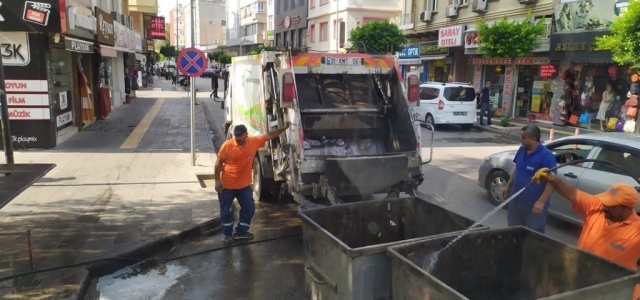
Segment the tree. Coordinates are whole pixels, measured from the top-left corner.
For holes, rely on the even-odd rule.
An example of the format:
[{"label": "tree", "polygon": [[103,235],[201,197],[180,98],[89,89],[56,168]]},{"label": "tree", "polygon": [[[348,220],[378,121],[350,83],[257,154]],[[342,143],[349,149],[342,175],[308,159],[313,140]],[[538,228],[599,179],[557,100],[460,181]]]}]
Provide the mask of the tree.
[{"label": "tree", "polygon": [[260,54],[263,50],[266,51],[274,51],[275,49],[274,47],[268,46],[260,45],[258,46],[253,48],[247,55],[253,55]]},{"label": "tree", "polygon": [[610,34],[596,38],[596,50],[606,50],[611,51],[613,60],[620,65],[631,63],[634,69],[640,69],[640,43],[638,42],[640,37],[640,2],[634,1],[629,1],[627,10],[618,17],[610,26]]},{"label": "tree", "polygon": [[221,64],[227,64],[231,63],[231,56],[227,54],[223,54],[219,56],[218,57],[218,62]]},{"label": "tree", "polygon": [[160,48],[159,53],[160,53],[166,57],[175,57],[177,56],[177,52],[175,46],[172,46],[167,43],[166,43]]},{"label": "tree", "polygon": [[214,61],[218,61],[218,58],[219,56],[224,54],[225,53],[221,50],[215,50],[208,53],[207,54],[209,60]]},{"label": "tree", "polygon": [[382,54],[389,52],[394,53],[401,50],[403,45],[408,41],[396,24],[391,23],[388,21],[373,21],[355,28],[350,32],[349,39],[356,49],[362,49],[362,46]]},{"label": "tree", "polygon": [[165,60],[165,56],[161,53],[157,52],[155,52],[156,62],[161,62]]},{"label": "tree", "polygon": [[[505,17],[499,21],[489,25],[482,18],[477,21],[477,30],[480,41],[478,50],[483,53],[485,57],[494,58],[507,58],[511,59],[511,70],[513,70],[512,77],[517,78],[517,70],[515,63],[515,58],[531,55],[533,51],[541,46],[541,38],[546,32],[546,21],[544,18],[535,22],[531,22],[532,16],[530,11],[523,20],[509,20]],[[512,96],[516,85],[513,85],[508,92]],[[503,107],[503,111],[507,110],[506,116],[509,114],[508,107]],[[508,98],[508,103],[511,103],[512,99]]]}]

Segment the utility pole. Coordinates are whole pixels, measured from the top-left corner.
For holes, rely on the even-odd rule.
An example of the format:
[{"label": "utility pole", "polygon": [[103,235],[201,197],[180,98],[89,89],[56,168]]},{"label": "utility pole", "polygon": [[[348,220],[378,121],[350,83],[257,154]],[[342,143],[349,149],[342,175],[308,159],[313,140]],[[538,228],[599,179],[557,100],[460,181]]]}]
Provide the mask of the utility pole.
[{"label": "utility pole", "polygon": [[[192,166],[195,166],[195,113],[196,91],[196,81],[195,77],[190,77],[190,92],[191,96],[190,103],[191,118],[190,122],[191,154],[191,158]],[[195,11],[195,5],[194,0],[190,0],[191,20],[191,47],[195,47]]]},{"label": "utility pole", "polygon": [[339,53],[340,44],[340,40],[339,36],[340,34],[339,29],[340,25],[339,20],[339,1],[341,0],[335,0],[336,2],[336,17],[334,29],[335,29],[336,47],[336,53]]},{"label": "utility pole", "polygon": [[0,56],[0,114],[2,130],[2,139],[6,161],[6,164],[14,164],[13,150],[11,141],[12,141],[10,130],[10,126],[8,109],[5,80],[3,62],[1,54]]}]

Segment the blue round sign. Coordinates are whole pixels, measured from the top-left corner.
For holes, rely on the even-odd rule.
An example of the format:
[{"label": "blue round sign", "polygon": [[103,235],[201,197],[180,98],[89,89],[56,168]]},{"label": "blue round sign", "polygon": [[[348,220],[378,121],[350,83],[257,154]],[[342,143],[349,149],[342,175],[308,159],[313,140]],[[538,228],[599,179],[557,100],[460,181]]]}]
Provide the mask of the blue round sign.
[{"label": "blue round sign", "polygon": [[197,77],[203,74],[206,69],[207,65],[207,61],[206,56],[201,50],[194,48],[185,48],[178,54],[177,61],[177,66],[180,72],[190,77]]}]

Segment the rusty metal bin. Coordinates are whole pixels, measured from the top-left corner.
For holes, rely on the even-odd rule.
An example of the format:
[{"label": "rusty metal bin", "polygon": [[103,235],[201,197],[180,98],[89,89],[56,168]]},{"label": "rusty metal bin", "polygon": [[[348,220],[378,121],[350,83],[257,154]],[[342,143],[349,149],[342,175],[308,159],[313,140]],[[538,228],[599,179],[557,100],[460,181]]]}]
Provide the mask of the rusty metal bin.
[{"label": "rusty metal bin", "polygon": [[605,300],[612,299],[628,300],[632,298],[634,284],[638,282],[640,274],[596,256],[523,227],[513,227],[471,233],[463,237],[450,248],[442,252],[430,271],[427,271],[431,255],[455,237],[441,237],[414,242],[388,248],[392,264],[393,300],[415,299],[531,300],[536,299],[578,299],[582,300],[597,299]]},{"label": "rusty metal bin", "polygon": [[[391,296],[390,262],[386,252],[387,247],[432,236],[451,234],[455,235],[473,224],[471,220],[417,197],[368,201],[315,209],[299,210],[299,215],[302,220],[303,238],[305,261],[305,279],[307,290],[312,299],[329,299],[333,300],[348,299],[368,300],[387,299]],[[438,195],[426,195],[436,202],[442,200]],[[480,226],[477,230],[488,228]]]}]

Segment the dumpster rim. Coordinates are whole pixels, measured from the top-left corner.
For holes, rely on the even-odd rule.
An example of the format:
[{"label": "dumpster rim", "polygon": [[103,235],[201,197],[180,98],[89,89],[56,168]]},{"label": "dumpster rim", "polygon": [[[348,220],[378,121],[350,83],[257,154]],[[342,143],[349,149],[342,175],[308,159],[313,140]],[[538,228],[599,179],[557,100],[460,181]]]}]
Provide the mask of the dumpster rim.
[{"label": "dumpster rim", "polygon": [[[331,208],[342,206],[350,206],[363,205],[366,203],[390,201],[402,199],[409,199],[416,198],[429,204],[445,210],[460,217],[473,221],[473,220],[458,213],[449,210],[443,207],[429,201],[419,196],[410,196],[408,197],[403,197],[384,199],[378,199],[344,204],[336,206],[319,207],[302,210],[298,209],[298,214],[301,218],[303,222],[303,234],[305,230],[304,225],[311,226],[321,231],[331,239],[337,242],[342,252],[349,257],[358,257],[370,254],[379,253],[385,253],[388,248],[402,245],[408,243],[421,241],[425,239],[438,238],[453,236],[458,236],[467,229],[443,233],[437,235],[433,235],[402,240],[386,243],[365,246],[356,248],[352,248],[332,234],[313,220],[302,212],[306,212]],[[480,224],[481,225],[471,230],[471,232],[489,230],[490,227]]]},{"label": "dumpster rim", "polygon": [[[504,232],[523,230],[528,231],[542,237],[566,246],[573,249],[609,263],[631,272],[631,274],[611,280],[586,287],[565,292],[538,299],[539,300],[555,299],[568,293],[577,292],[584,292],[606,284],[619,282],[628,280],[633,282],[635,281],[634,285],[640,284],[640,273],[625,266],[612,261],[608,259],[579,248],[576,246],[562,242],[557,239],[533,230],[521,225],[515,226],[491,229],[485,231]],[[471,300],[463,295],[462,295],[451,287],[429,273],[423,268],[418,266],[403,255],[401,255],[396,249],[434,240],[447,238],[451,236],[431,236],[419,241],[414,241],[388,247],[386,252],[392,261],[405,262],[416,271],[424,275],[429,279],[434,280],[443,285],[448,290],[452,291],[457,294],[462,296],[462,299]],[[484,230],[471,230],[467,235],[484,233]],[[393,271],[393,262],[391,265]]]}]

